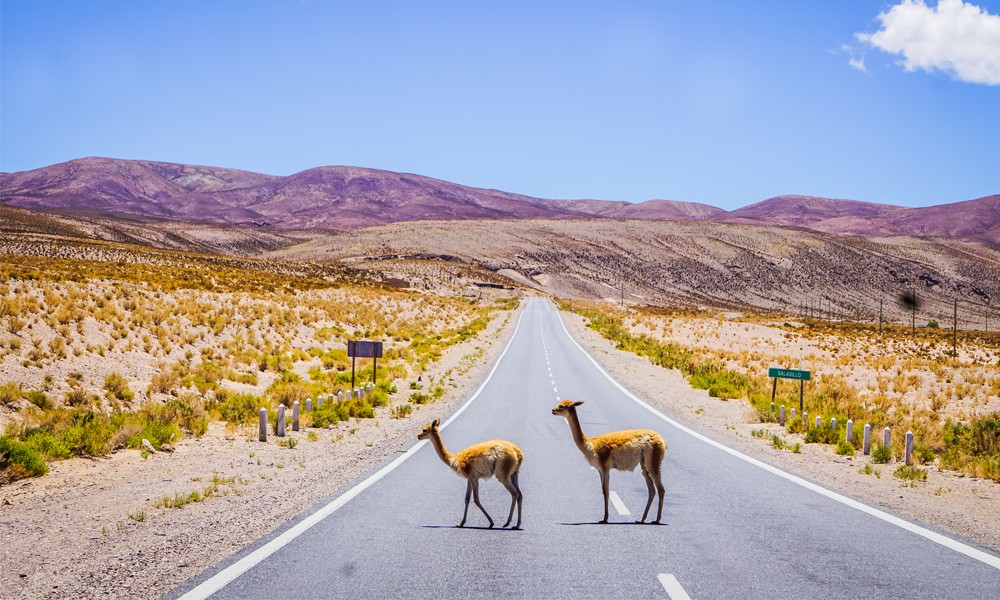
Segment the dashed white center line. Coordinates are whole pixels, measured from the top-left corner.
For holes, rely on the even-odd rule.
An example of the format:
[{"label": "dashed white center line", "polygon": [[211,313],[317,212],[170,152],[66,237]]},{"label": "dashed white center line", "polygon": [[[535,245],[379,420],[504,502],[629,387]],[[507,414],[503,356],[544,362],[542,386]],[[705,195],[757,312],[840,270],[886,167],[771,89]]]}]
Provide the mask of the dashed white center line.
[{"label": "dashed white center line", "polygon": [[555,393],[559,392],[558,391],[556,387],[553,387],[553,392]]},{"label": "dashed white center line", "polygon": [[630,515],[630,512],[619,496],[615,491],[610,491],[610,500],[613,505],[617,511],[621,515]]},{"label": "dashed white center line", "polygon": [[685,591],[677,580],[675,576],[671,574],[659,574],[658,579],[666,591],[671,600],[691,600],[689,595]]}]

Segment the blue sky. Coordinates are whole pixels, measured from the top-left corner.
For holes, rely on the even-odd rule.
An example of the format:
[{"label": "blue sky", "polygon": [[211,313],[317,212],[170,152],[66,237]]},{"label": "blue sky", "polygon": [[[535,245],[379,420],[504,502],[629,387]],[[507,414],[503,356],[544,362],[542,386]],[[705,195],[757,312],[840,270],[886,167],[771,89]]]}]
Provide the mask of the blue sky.
[{"label": "blue sky", "polygon": [[[415,173],[465,184],[542,197],[640,201],[656,198],[708,203],[729,210],[787,192],[921,207],[1000,193],[1000,61],[995,59],[1000,0],[895,6],[901,2],[516,2],[202,2],[0,1],[0,171],[29,170],[89,155],[221,166],[284,175],[323,165],[352,165]],[[913,31],[933,32],[938,23],[954,36],[924,35],[938,46],[913,46]],[[934,11],[946,4],[974,28],[950,25]],[[985,42],[971,46],[965,41],[978,34]]]}]

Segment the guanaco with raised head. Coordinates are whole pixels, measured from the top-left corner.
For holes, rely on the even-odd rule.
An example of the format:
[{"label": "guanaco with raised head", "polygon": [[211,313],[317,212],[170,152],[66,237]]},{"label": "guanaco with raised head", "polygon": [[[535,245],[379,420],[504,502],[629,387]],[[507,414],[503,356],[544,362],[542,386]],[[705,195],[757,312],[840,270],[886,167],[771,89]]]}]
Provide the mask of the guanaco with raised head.
[{"label": "guanaco with raised head", "polygon": [[636,465],[640,466],[647,485],[649,494],[647,504],[640,523],[645,521],[654,498],[658,492],[659,504],[656,520],[651,523],[660,524],[665,489],[661,481],[661,465],[667,446],[662,436],[652,430],[627,430],[609,433],[591,438],[586,437],[582,431],[576,408],[585,402],[565,400],[552,410],[553,415],[564,417],[569,424],[574,441],[590,465],[599,471],[604,499],[604,518],[599,523],[608,523],[609,485],[609,473],[612,468],[623,471],[634,471]]},{"label": "guanaco with raised head", "polygon": [[493,528],[494,522],[479,500],[479,480],[495,476],[513,497],[508,518],[503,527],[507,527],[511,522],[516,503],[518,516],[517,523],[512,529],[520,529],[521,521],[522,494],[518,485],[518,473],[523,460],[523,455],[520,449],[512,443],[502,440],[494,440],[476,444],[454,454],[450,453],[444,448],[438,429],[440,418],[427,425],[418,436],[419,440],[430,440],[440,458],[461,477],[467,479],[468,483],[465,499],[465,507],[462,521],[456,526],[463,527],[466,522],[470,496],[489,521],[489,527]]}]

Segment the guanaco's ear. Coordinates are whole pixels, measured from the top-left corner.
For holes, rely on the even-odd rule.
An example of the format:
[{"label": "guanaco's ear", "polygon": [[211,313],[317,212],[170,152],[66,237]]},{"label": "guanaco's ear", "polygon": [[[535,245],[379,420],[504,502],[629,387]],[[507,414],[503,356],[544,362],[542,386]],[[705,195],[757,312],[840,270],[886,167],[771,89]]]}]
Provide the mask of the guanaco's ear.
[{"label": "guanaco's ear", "polygon": [[584,401],[575,401],[570,405],[575,407],[584,404]]},{"label": "guanaco's ear", "polygon": [[436,419],[432,424],[433,428],[436,429],[437,429],[440,423],[440,419]]}]

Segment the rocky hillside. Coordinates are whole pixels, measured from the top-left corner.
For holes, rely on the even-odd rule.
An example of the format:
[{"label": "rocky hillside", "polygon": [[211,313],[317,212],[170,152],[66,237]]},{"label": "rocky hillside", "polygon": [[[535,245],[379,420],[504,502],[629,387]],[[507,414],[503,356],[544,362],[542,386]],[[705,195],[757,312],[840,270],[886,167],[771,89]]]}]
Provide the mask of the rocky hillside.
[{"label": "rocky hillside", "polygon": [[346,166],[321,167],[282,177],[224,168],[91,157],[25,172],[0,174],[0,204],[74,216],[144,222],[194,222],[289,230],[351,230],[397,222],[424,220],[543,219],[592,218],[694,221],[803,227],[840,235],[865,236],[935,236],[965,239],[1000,247],[1000,195],[924,208],[909,208],[849,200],[790,195],[773,198],[729,212],[703,204],[655,199],[635,204],[619,201],[542,199],[501,191],[469,187],[417,175]]}]

